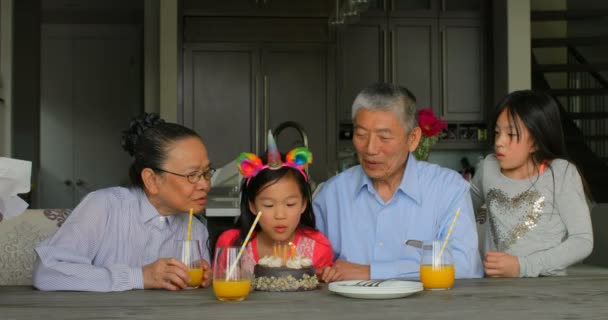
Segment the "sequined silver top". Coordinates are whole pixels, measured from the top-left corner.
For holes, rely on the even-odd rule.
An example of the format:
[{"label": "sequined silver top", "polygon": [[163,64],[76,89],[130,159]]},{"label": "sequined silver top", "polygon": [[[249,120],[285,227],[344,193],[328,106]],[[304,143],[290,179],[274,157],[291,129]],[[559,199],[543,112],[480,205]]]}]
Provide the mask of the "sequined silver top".
[{"label": "sequined silver top", "polygon": [[480,166],[471,184],[471,193],[476,211],[485,203],[487,209],[485,251],[503,251],[518,257],[520,265],[520,277],[535,277],[541,275],[564,275],[566,267],[583,259],[590,254],[593,246],[592,230],[589,210],[584,193],[580,176],[575,166],[564,160],[557,159],[539,176],[521,180],[505,177],[500,171],[499,163],[494,154],[487,156]]}]

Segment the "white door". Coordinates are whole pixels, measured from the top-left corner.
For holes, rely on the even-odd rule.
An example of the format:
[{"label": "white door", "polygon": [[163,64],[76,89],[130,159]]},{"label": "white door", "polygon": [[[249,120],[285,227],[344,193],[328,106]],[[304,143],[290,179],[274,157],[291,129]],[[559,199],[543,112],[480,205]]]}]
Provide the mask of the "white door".
[{"label": "white door", "polygon": [[141,82],[140,33],[136,26],[106,26],[55,25],[42,27],[41,54],[41,162],[38,206],[44,208],[73,208],[86,193],[100,188],[128,183],[128,170],[130,159],[120,146],[122,132],[128,125],[130,119],[141,112]]}]

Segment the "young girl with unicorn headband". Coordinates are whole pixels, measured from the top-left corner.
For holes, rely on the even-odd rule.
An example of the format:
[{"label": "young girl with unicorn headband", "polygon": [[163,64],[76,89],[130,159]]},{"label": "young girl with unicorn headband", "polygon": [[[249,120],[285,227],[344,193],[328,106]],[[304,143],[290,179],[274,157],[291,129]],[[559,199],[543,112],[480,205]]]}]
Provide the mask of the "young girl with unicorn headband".
[{"label": "young girl with unicorn headband", "polygon": [[307,148],[301,147],[291,150],[282,161],[272,134],[269,131],[268,139],[267,164],[253,153],[241,153],[237,160],[239,170],[244,177],[241,187],[241,214],[236,223],[235,228],[222,232],[215,246],[241,246],[255,219],[258,211],[262,212],[259,222],[241,258],[244,265],[252,271],[260,258],[276,254],[276,243],[292,244],[299,255],[311,258],[319,280],[327,282],[341,280],[341,275],[332,267],[333,253],[329,240],[316,229],[311,198],[311,191],[305,167],[312,162],[312,155]]}]

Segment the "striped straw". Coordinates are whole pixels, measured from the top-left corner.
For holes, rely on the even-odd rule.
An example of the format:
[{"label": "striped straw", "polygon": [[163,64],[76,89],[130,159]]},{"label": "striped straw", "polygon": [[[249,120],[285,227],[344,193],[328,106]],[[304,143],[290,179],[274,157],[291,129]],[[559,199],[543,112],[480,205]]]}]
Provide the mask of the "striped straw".
[{"label": "striped straw", "polygon": [[459,215],[460,209],[459,207],[455,215],[449,228],[445,238],[442,245],[441,250],[437,258],[437,261],[441,261],[441,258],[444,251],[446,247],[450,236],[452,232],[456,221]]},{"label": "striped straw", "polygon": [[229,270],[229,272],[226,276],[226,281],[228,281],[232,275],[240,258],[242,255],[247,244],[262,214],[262,211],[259,211],[241,247],[235,260]]}]

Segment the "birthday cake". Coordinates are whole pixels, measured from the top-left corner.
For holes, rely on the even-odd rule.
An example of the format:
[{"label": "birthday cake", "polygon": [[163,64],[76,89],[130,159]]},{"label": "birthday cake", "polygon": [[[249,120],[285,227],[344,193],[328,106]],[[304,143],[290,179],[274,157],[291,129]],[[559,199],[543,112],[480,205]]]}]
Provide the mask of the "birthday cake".
[{"label": "birthday cake", "polygon": [[267,256],[260,259],[258,263],[254,268],[254,279],[252,284],[254,289],[262,291],[306,291],[316,289],[319,283],[313,266],[310,258],[299,256],[293,256],[288,259],[275,256]]}]

